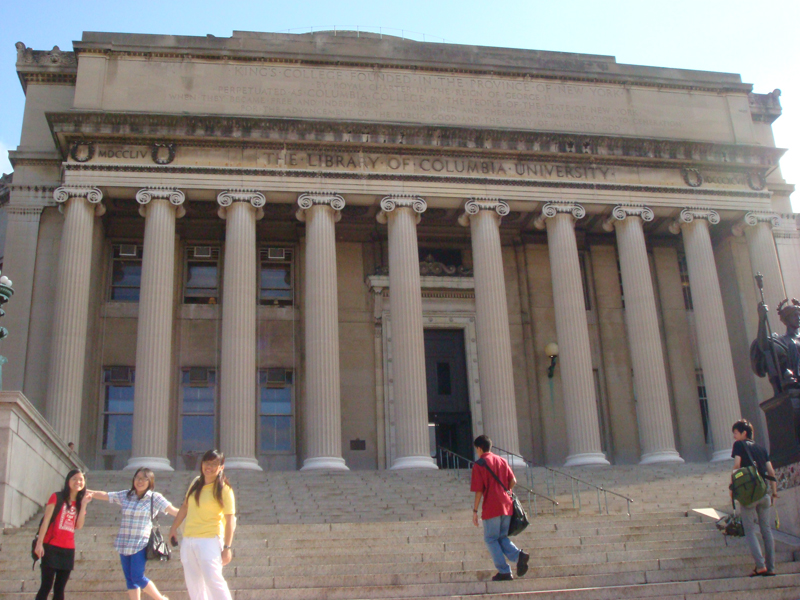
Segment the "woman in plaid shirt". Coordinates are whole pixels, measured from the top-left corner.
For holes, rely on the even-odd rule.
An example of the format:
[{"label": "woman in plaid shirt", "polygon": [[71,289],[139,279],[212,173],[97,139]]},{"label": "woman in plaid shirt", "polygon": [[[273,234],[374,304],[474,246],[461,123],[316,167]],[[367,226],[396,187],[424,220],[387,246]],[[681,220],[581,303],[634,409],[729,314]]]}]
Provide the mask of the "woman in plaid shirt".
[{"label": "woman in plaid shirt", "polygon": [[151,508],[153,517],[161,512],[174,516],[179,512],[164,496],[154,491],[155,478],[152,470],[142,467],[135,472],[130,490],[114,492],[91,491],[93,498],[120,504],[122,509],[122,521],[114,545],[120,556],[122,567],[125,576],[129,597],[133,600],[140,600],[142,590],[148,595],[157,600],[168,600],[166,596],[162,595],[153,582],[145,577],[146,551],[152,527]]}]

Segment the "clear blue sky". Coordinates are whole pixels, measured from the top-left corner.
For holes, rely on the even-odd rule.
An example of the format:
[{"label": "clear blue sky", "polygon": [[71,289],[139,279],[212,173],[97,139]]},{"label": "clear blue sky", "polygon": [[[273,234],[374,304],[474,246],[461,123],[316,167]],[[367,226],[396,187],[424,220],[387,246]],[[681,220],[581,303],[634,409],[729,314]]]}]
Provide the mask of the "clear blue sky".
[{"label": "clear blue sky", "polygon": [[[415,33],[410,36],[421,40],[421,34],[454,43],[611,55],[622,63],[738,73],[761,94],[780,87],[784,114],[773,126],[778,147],[791,148],[781,163],[784,176],[789,183],[800,183],[800,34],[800,0],[582,0],[454,0],[405,0],[401,2],[341,0],[222,1],[146,0],[121,2],[117,0],[68,2],[48,0],[23,1],[3,0],[0,16],[0,172],[11,171],[6,152],[19,144],[24,97],[15,70],[15,42],[20,41],[33,48],[48,50],[57,45],[64,51],[85,31],[116,31],[142,33],[230,36],[233,30],[275,31],[364,27],[399,34],[400,28]],[[800,213],[800,192],[793,204]]]}]

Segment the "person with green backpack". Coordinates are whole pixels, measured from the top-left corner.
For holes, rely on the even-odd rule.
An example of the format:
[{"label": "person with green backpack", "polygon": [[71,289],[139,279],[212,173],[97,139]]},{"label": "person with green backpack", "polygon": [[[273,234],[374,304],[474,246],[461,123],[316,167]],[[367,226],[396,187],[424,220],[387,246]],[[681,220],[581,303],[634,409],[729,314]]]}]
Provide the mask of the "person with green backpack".
[{"label": "person with green backpack", "polygon": [[[771,526],[774,519],[772,507],[773,501],[778,498],[775,472],[765,448],[753,442],[753,428],[751,423],[744,418],[733,424],[732,431],[734,442],[732,453],[734,460],[734,469],[732,474],[731,497],[740,504],[741,516],[747,543],[756,565],[750,576],[775,576],[774,556],[775,552]],[[763,554],[756,535],[756,515],[764,544]],[[768,495],[768,480],[772,493]]]}]

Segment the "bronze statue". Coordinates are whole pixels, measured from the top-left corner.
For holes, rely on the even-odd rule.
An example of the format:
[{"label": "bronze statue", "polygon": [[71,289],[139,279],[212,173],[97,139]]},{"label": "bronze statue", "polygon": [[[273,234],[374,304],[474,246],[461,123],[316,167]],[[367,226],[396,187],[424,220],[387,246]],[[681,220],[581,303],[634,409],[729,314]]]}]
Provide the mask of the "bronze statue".
[{"label": "bronze statue", "polygon": [[794,389],[800,389],[800,301],[794,298],[781,301],[776,309],[780,320],[786,328],[785,334],[772,333],[768,320],[769,309],[763,300],[763,295],[758,307],[759,323],[757,336],[750,348],[751,365],[754,372],[760,377],[768,376],[775,395]]}]

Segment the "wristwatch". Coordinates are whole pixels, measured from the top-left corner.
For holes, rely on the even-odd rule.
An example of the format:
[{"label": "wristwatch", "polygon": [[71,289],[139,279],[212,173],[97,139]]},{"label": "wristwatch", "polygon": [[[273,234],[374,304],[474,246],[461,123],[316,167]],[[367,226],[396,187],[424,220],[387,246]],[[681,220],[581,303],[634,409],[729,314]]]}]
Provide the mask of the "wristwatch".
[{"label": "wristwatch", "polygon": [[232,546],[226,545],[223,546],[223,551],[226,550],[232,550]]}]

